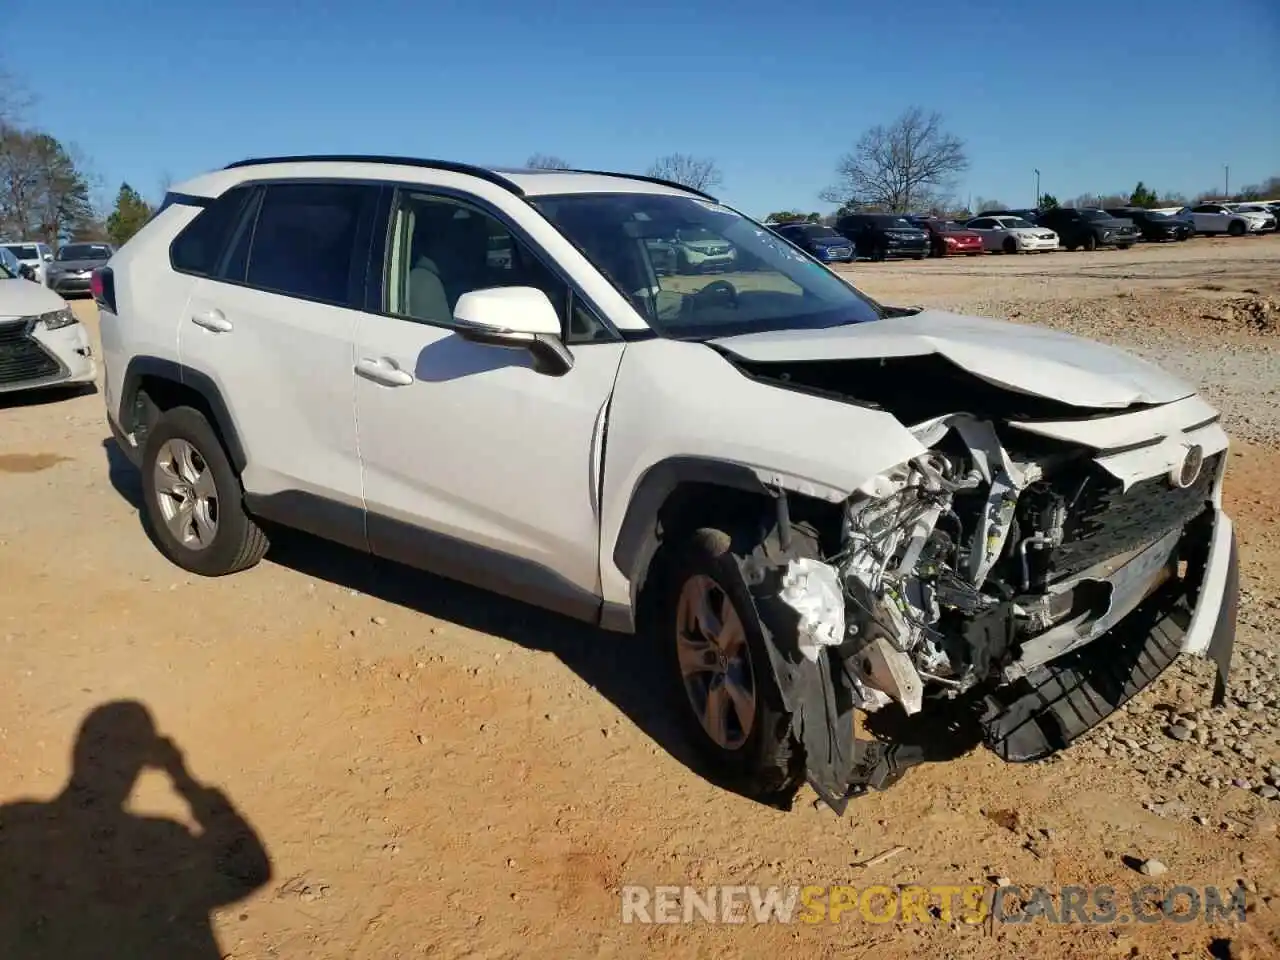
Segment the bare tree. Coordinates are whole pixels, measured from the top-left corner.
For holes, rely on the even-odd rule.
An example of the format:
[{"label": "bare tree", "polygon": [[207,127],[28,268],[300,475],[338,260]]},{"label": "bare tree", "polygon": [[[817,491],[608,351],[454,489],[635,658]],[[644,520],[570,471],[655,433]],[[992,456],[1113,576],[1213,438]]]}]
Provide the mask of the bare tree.
[{"label": "bare tree", "polygon": [[695,190],[705,191],[720,185],[723,181],[723,176],[715,160],[710,158],[702,158],[680,153],[673,153],[659,158],[648,168],[647,175],[677,183]]},{"label": "bare tree", "polygon": [[1003,210],[1008,209],[1008,205],[997,199],[979,196],[974,198],[973,211],[977,213],[988,210]]},{"label": "bare tree", "polygon": [[963,141],[943,128],[943,117],[937,112],[926,113],[921,107],[911,107],[888,126],[878,125],[863,133],[852,151],[841,158],[837,166],[839,182],[823,192],[822,198],[831,202],[875,205],[892,212],[907,212],[915,209],[947,205],[947,193],[953,188],[956,178],[968,169],[969,162]]},{"label": "bare tree", "polygon": [[75,154],[52,136],[37,130],[29,131],[4,126],[0,131],[0,234],[37,237],[55,244],[61,237],[73,235],[80,226],[94,217],[89,182],[77,161]]},{"label": "bare tree", "polygon": [[536,153],[527,158],[526,165],[527,169],[561,170],[571,169],[571,165],[567,160],[555,155]]}]

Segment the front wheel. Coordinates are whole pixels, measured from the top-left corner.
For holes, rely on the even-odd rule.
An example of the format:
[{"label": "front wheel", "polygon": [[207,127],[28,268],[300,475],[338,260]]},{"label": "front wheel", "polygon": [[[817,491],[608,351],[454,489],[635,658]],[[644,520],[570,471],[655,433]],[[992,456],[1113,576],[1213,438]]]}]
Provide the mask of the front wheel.
[{"label": "front wheel", "polygon": [[221,576],[254,566],[269,547],[267,537],[244,508],[242,488],[219,438],[204,415],[192,407],[176,407],[162,414],[149,430],[141,462],[144,522],[154,543],[169,560],[185,570],[205,576]]},{"label": "front wheel", "polygon": [[1243,236],[1246,231],[1244,223],[1240,221],[1234,221],[1229,225],[1228,234],[1233,237],[1238,237]]},{"label": "front wheel", "polygon": [[1099,245],[1095,234],[1090,233],[1084,238],[1083,245],[1083,249],[1086,251],[1095,251]]},{"label": "front wheel", "polygon": [[750,796],[765,800],[793,789],[803,775],[801,750],[795,741],[769,661],[764,632],[728,534],[717,529],[701,529],[680,546],[665,573],[656,637],[666,656],[673,703],[690,740],[713,776],[723,779]]},{"label": "front wheel", "polygon": [[887,248],[881,244],[877,244],[873,249],[871,255],[871,259],[876,262],[883,262],[887,260],[888,256]]},{"label": "front wheel", "polygon": [[1132,245],[1128,243],[1121,244],[1117,244],[1117,248],[1120,250],[1125,250],[1129,249]]},{"label": "front wheel", "polygon": [[1018,251],[1017,242],[1011,237],[1007,237],[1002,244],[1002,249],[1005,254],[1016,254]]}]

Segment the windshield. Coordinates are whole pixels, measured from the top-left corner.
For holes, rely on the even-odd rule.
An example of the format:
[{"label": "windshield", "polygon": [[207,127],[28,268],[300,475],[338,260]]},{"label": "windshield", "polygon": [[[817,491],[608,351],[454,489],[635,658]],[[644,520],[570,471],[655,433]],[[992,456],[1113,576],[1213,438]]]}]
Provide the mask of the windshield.
[{"label": "windshield", "polygon": [[59,261],[98,260],[107,260],[111,255],[111,250],[106,244],[68,244],[59,249],[55,259]]},{"label": "windshield", "polygon": [[875,222],[883,228],[902,229],[917,229],[914,224],[902,217],[880,215],[873,218]]},{"label": "windshield", "polygon": [[[692,197],[657,194],[584,194],[533,198],[532,202],[613,284],[660,334],[673,338],[700,339],[772,330],[829,327],[881,319],[883,310],[827,269],[766,229],[721,205]],[[707,237],[725,250],[709,256],[684,248],[670,249],[652,241],[677,235]]]},{"label": "windshield", "polygon": [[1101,220],[1112,219],[1111,215],[1101,210],[1084,209],[1080,211],[1081,217],[1088,220]]},{"label": "windshield", "polygon": [[33,260],[40,259],[40,255],[35,245],[8,245],[7,248],[20,260]]},{"label": "windshield", "polygon": [[995,219],[1005,228],[1018,229],[1035,229],[1034,224],[1020,217],[1003,217]]},{"label": "windshield", "polygon": [[808,225],[800,228],[806,237],[814,239],[834,239],[843,240],[843,237],[830,227],[819,225]]}]

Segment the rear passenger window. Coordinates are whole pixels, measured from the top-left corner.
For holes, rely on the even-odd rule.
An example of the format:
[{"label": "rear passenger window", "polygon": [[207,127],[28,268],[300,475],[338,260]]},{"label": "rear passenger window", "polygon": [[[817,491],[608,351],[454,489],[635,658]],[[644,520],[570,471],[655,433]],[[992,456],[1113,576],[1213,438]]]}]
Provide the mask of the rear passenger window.
[{"label": "rear passenger window", "polygon": [[176,271],[204,276],[213,274],[228,236],[238,218],[242,205],[251,192],[249,187],[235,187],[214,201],[177,235],[170,248],[171,265]]},{"label": "rear passenger window", "polygon": [[357,247],[367,247],[367,242],[357,243],[362,219],[377,201],[377,188],[356,184],[273,184],[267,186],[254,227],[246,283],[260,289],[343,306],[359,307],[362,301],[367,249],[357,256]]}]

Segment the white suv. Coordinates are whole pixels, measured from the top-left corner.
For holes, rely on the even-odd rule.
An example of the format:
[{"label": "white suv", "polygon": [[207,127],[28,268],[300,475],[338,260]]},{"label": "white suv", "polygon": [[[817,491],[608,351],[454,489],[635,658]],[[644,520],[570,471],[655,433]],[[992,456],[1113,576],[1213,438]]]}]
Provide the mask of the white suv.
[{"label": "white suv", "polygon": [[[781,237],[704,194],[650,178],[576,171],[506,171],[398,157],[297,157],[246,161],[186,182],[95,279],[106,367],[105,400],[117,441],[142,471],[147,526],[163,553],[188,571],[219,576],[253,565],[266,552],[268,520],[622,631],[645,630],[667,662],[675,707],[724,783],[785,807],[805,779],[837,810],[866,787],[883,787],[927,754],[910,735],[895,742],[854,740],[852,711],[970,719],[964,732],[1010,761],[1040,758],[1064,747],[1146,685],[1182,651],[1216,659],[1221,700],[1234,635],[1237,580],[1233,526],[1220,507],[1227,440],[1216,412],[1184,384],[1125,352],[1037,327],[877,304]],[[656,241],[690,231],[723,237],[737,253],[732,271],[715,277],[660,276],[649,259]]]}]

